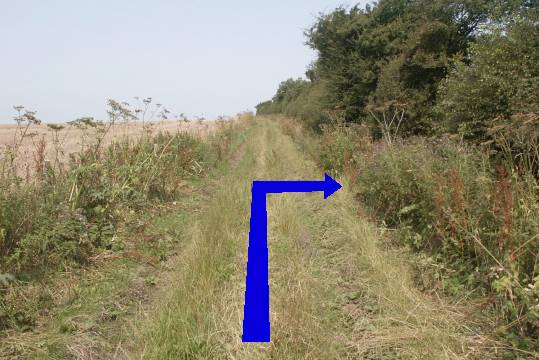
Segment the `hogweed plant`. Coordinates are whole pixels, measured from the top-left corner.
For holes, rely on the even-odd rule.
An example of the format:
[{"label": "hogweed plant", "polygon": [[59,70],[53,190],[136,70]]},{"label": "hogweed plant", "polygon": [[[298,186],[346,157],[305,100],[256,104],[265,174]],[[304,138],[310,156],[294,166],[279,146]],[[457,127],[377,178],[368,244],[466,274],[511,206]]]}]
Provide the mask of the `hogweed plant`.
[{"label": "hogweed plant", "polygon": [[0,157],[1,173],[2,178],[17,178],[18,171],[16,161],[20,154],[20,150],[24,140],[26,139],[29,130],[32,125],[38,125],[42,123],[37,117],[35,111],[30,111],[19,105],[20,106],[13,106],[17,114],[14,118],[16,125],[15,131],[13,133],[13,138],[10,144],[6,144],[1,158]]},{"label": "hogweed plant", "polygon": [[62,136],[61,135],[61,131],[66,128],[64,125],[56,124],[47,124],[47,127],[52,134],[51,139],[52,147],[53,145],[54,155],[53,165],[62,175],[64,172],[64,164],[63,160],[65,156],[65,147],[64,147],[67,134]]}]

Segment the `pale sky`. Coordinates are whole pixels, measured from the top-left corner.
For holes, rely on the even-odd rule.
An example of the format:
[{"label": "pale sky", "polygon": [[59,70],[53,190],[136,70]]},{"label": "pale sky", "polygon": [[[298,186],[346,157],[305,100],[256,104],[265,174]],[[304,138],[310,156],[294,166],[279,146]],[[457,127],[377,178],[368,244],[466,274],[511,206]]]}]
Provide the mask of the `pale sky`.
[{"label": "pale sky", "polygon": [[330,11],[340,5],[350,6],[358,1],[334,0],[275,0],[271,1],[235,0],[230,1],[132,0],[0,0],[0,123],[12,123],[13,105],[24,105],[46,122],[64,122],[88,115],[104,120],[106,99],[132,102],[135,96],[150,97],[165,105],[173,112],[214,118],[219,115],[233,115],[240,111],[252,109],[258,102],[271,98],[281,80],[302,76],[315,55],[306,45],[303,31],[313,23],[318,13]]}]

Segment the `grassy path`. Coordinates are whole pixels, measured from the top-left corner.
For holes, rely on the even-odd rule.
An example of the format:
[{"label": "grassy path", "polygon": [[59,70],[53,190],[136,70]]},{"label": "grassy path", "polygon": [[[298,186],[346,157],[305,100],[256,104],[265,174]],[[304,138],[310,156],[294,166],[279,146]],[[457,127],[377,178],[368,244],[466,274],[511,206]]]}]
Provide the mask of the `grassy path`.
[{"label": "grassy path", "polygon": [[241,134],[246,139],[236,164],[219,179],[218,190],[185,229],[191,240],[184,250],[173,275],[168,279],[170,286],[153,305],[154,310],[139,318],[131,346],[134,358],[161,359],[249,359],[418,358],[461,358],[469,351],[467,340],[461,333],[462,316],[460,312],[425,296],[414,289],[408,267],[401,259],[407,256],[382,248],[379,231],[359,216],[352,194],[346,186],[331,198],[324,201],[320,194],[293,194],[270,196],[268,200],[272,344],[241,344],[241,333],[251,182],[254,178],[291,179],[318,179],[323,174],[297,147],[290,138],[282,133],[277,123],[262,118],[257,120]]},{"label": "grassy path", "polygon": [[[345,179],[339,179],[344,188],[325,201],[321,193],[270,195],[268,201],[270,268],[270,301],[272,342],[268,344],[243,344],[241,340],[252,179],[320,179],[323,174],[292,138],[284,134],[282,123],[266,118],[259,118],[253,121],[239,123],[228,142],[234,158],[223,162],[210,176],[187,183],[181,199],[133,220],[119,236],[129,238],[134,247],[119,253],[104,252],[94,266],[60,274],[50,289],[55,304],[49,312],[41,314],[39,323],[33,331],[15,331],[0,340],[0,359],[339,359],[428,359],[485,358],[483,354],[472,350],[481,346],[480,339],[469,336],[462,309],[450,307],[439,299],[431,299],[414,288],[406,253],[398,249],[384,248],[384,235],[363,216]],[[301,145],[313,151],[308,142]]]}]

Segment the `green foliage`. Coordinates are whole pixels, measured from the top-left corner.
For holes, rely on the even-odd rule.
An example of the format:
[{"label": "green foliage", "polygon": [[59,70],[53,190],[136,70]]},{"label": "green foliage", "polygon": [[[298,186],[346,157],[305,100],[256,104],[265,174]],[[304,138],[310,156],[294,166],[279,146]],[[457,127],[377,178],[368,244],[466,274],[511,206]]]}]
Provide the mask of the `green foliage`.
[{"label": "green foliage", "polygon": [[260,103],[256,107],[258,115],[281,113],[296,117],[300,119],[310,128],[316,131],[320,131],[322,125],[329,122],[329,118],[325,110],[326,97],[328,93],[324,82],[320,81],[315,82],[298,79],[298,80],[290,79],[281,83],[276,95],[272,100]]},{"label": "green foliage", "polygon": [[[221,160],[226,160],[232,150],[231,140],[235,130],[231,122],[217,121],[218,131],[204,140],[185,133],[162,133],[152,134],[148,131],[140,137],[113,139],[110,145],[103,147],[105,137],[114,121],[132,119],[122,104],[110,101],[111,121],[106,123],[87,118],[80,119],[69,125],[82,129],[84,145],[80,152],[72,155],[69,164],[57,162],[53,165],[42,164],[39,149],[36,155],[36,173],[24,179],[18,175],[15,167],[17,151],[13,150],[14,157],[0,159],[0,331],[17,329],[23,331],[35,326],[37,318],[54,304],[46,284],[40,283],[60,269],[71,269],[90,265],[101,252],[131,250],[135,244],[124,241],[119,230],[127,223],[165,202],[180,201],[180,190],[187,180],[201,178]],[[142,244],[152,259],[164,260],[170,255],[176,236],[159,236]],[[61,331],[72,332],[74,323],[68,321],[60,327]],[[18,130],[19,136],[24,136],[26,124],[20,123]],[[242,121],[252,120],[252,114],[241,114]],[[156,280],[148,277],[145,284],[154,285]],[[62,128],[54,127],[53,131],[62,132]]]},{"label": "green foliage", "polygon": [[56,213],[54,218],[38,218],[34,226],[35,230],[22,238],[15,251],[10,257],[8,262],[10,270],[32,267],[56,267],[66,261],[84,264],[96,245],[100,245],[98,237],[92,241],[89,229],[90,225],[82,214],[70,211],[68,208],[63,208]]},{"label": "green foliage", "polygon": [[288,79],[288,80],[281,82],[275,95],[272,100],[261,103],[257,107],[257,113],[262,114],[286,113],[288,108],[295,102],[296,102],[301,95],[306,92],[310,85],[307,81],[300,79],[295,80],[293,79]]},{"label": "green foliage", "polygon": [[447,293],[460,296],[473,291],[476,295],[491,295],[493,307],[497,310],[503,335],[509,337],[518,334],[516,346],[538,350],[527,340],[536,337],[539,330],[536,314],[539,299],[537,255],[539,251],[539,210],[536,180],[530,175],[520,175],[508,171],[505,165],[494,166],[486,153],[477,148],[455,143],[446,138],[438,140],[414,138],[389,145],[381,142],[371,142],[369,136],[358,128],[326,128],[322,138],[320,163],[328,170],[346,174],[357,185],[360,199],[386,226],[397,229],[397,239],[414,250],[427,255],[429,260],[418,263],[423,275],[432,274],[438,282],[431,286],[441,286]]},{"label": "green foliage", "polygon": [[[399,129],[401,135],[427,135],[460,131],[469,139],[485,138],[488,127],[484,122],[492,122],[499,116],[508,117],[522,110],[537,113],[536,106],[529,108],[538,89],[537,8],[533,1],[442,0],[428,1],[381,0],[375,6],[345,8],[341,7],[318,17],[315,23],[306,33],[308,45],[319,55],[306,74],[308,80],[288,80],[282,83],[273,99],[257,106],[258,114],[281,113],[296,116],[315,128],[329,120],[328,113],[343,112],[345,121],[370,124],[375,135],[381,130],[380,125],[373,117],[386,113],[404,112],[403,122]],[[450,72],[449,80],[444,81]]]},{"label": "green foliage", "polygon": [[346,125],[342,124],[338,126],[324,126],[320,143],[319,156],[319,162],[323,169],[334,172],[339,175],[351,175],[359,166],[360,159],[357,157],[370,149],[370,141],[365,141],[368,136],[368,128],[355,124]]},{"label": "green foliage", "polygon": [[513,116],[539,113],[539,103],[537,95],[539,93],[539,28],[530,21],[518,21],[506,29],[494,31],[479,38],[478,42],[471,46],[469,60],[462,59],[456,62],[455,67],[448,78],[443,82],[438,107],[439,115],[443,120],[447,131],[460,134],[467,139],[482,141],[489,139],[489,130],[497,125],[507,123]]},{"label": "green foliage", "polygon": [[273,101],[269,100],[267,101],[266,101],[259,103],[256,107],[257,114],[270,114],[274,113],[272,105],[273,105]]},{"label": "green foliage", "polygon": [[446,75],[450,57],[465,51],[478,24],[486,19],[486,1],[417,1],[385,0],[363,10],[357,7],[349,9],[339,8],[329,14],[320,16],[315,24],[307,33],[309,45],[320,54],[312,71],[318,79],[326,81],[329,90],[327,100],[328,109],[345,111],[345,120],[350,121],[365,121],[368,117],[367,106],[384,107],[397,103],[406,111],[406,121],[402,129],[406,134],[423,134],[431,132],[434,125],[431,117],[431,108],[436,99],[437,85]]}]

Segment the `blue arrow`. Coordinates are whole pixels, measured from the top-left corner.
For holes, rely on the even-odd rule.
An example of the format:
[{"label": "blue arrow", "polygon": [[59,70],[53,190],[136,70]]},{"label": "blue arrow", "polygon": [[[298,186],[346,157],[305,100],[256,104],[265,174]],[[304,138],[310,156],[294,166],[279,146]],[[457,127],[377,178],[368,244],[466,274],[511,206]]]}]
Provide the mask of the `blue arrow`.
[{"label": "blue arrow", "polygon": [[242,342],[270,342],[268,263],[267,229],[266,194],[272,194],[290,192],[313,192],[324,191],[324,200],[343,187],[326,173],[323,181],[274,181],[268,180],[254,181],[252,187],[252,196],[249,241],[245,298]]}]

